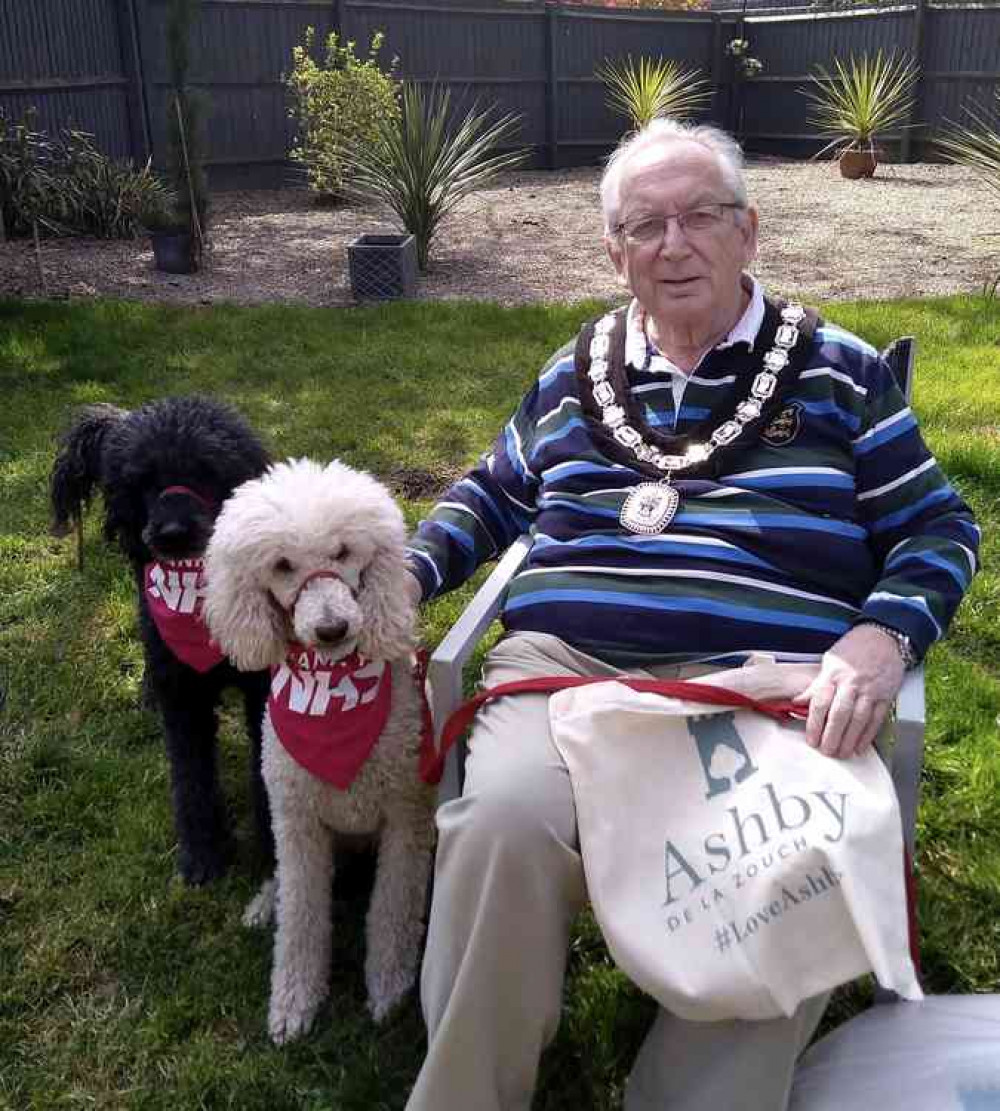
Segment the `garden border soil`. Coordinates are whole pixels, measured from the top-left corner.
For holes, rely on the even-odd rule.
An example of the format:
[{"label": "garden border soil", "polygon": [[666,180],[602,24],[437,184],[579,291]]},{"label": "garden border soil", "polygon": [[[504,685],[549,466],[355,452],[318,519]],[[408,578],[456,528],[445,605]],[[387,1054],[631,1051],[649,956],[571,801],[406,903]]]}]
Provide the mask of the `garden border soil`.
[{"label": "garden border soil", "polygon": [[[760,161],[748,166],[749,189],[761,212],[760,257],[754,270],[771,291],[812,301],[917,297],[981,290],[985,280],[1000,269],[1000,238],[996,234],[999,198],[967,169],[939,164],[882,165],[872,180],[848,181],[840,177],[835,163]],[[44,240],[42,255],[47,288],[41,286],[31,242],[0,243],[0,297],[117,297],[191,304],[292,302],[321,307],[352,304],[345,248],[359,233],[393,229],[392,220],[379,211],[355,206],[319,207],[305,189],[220,193],[212,197],[211,249],[202,272],[186,277],[154,271],[148,241]],[[418,280],[419,299],[471,298],[508,304],[615,297],[619,292],[601,241],[597,169],[513,173],[464,201],[449,220],[432,255],[430,271]]]}]

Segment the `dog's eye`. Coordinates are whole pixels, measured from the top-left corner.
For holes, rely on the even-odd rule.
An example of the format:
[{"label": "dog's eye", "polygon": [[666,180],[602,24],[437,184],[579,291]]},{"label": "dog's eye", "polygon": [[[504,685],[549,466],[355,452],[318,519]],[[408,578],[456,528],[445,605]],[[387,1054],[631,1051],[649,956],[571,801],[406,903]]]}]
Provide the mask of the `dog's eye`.
[{"label": "dog's eye", "polygon": [[291,573],[294,569],[292,563],[286,558],[283,557],[274,564],[274,569],[277,573],[284,574]]},{"label": "dog's eye", "polygon": [[340,547],[330,553],[329,559],[334,562],[348,558],[350,554],[350,549],[345,545],[341,545]]}]

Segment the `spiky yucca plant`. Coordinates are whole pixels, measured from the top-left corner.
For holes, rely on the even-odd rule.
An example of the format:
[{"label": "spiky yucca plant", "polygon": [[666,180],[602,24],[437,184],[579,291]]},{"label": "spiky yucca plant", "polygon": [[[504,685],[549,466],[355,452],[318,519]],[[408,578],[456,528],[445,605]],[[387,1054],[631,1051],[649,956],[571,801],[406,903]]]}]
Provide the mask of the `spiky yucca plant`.
[{"label": "spiky yucca plant", "polygon": [[476,104],[455,124],[449,125],[450,92],[435,84],[426,92],[416,84],[403,82],[400,121],[389,118],[381,120],[371,144],[344,154],[351,173],[345,187],[354,198],[367,201],[373,198],[389,207],[415,239],[419,269],[426,272],[430,247],[443,220],[465,196],[491,181],[499,172],[521,166],[527,155],[527,150],[501,151],[496,150],[513,136],[521,118],[513,113],[496,118],[492,107],[480,112]]},{"label": "spiky yucca plant", "polygon": [[965,105],[964,111],[972,123],[958,124],[948,121],[952,128],[951,132],[936,139],[936,144],[949,161],[971,168],[993,189],[1000,193],[1000,89],[995,93],[997,108],[992,118],[986,110],[977,104]]},{"label": "spiky yucca plant", "polygon": [[640,130],[656,117],[668,116],[676,118],[690,117],[710,100],[711,93],[707,82],[698,76],[699,69],[688,70],[671,60],[640,57],[637,62],[630,56],[618,62],[607,62],[595,71],[607,90],[609,107],[628,118],[635,129]]},{"label": "spiky yucca plant", "polygon": [[[990,113],[978,104],[964,105],[964,111],[972,124],[958,124],[949,120],[952,130],[946,135],[937,138],[936,144],[948,161],[971,168],[992,189],[1000,195],[1000,89],[995,94],[997,107],[991,118]],[[984,303],[988,305],[997,301],[1000,296],[1000,272],[984,281],[983,292]]]},{"label": "spiky yucca plant", "polygon": [[815,157],[820,157],[832,149],[836,156],[850,150],[867,150],[874,154],[875,135],[905,124],[913,105],[913,90],[920,70],[912,59],[892,53],[886,55],[880,50],[873,56],[851,57],[846,65],[835,56],[833,75],[820,65],[811,77],[816,88],[805,93],[813,105],[815,114],[810,120],[819,130],[820,136],[831,140]]}]

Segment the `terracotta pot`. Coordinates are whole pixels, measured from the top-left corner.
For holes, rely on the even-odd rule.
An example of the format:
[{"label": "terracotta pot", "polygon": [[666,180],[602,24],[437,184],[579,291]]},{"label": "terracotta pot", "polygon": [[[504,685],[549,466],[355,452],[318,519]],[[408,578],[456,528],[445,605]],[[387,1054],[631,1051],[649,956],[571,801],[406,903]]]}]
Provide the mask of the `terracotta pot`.
[{"label": "terracotta pot", "polygon": [[867,150],[849,150],[841,154],[839,161],[840,172],[842,177],[849,179],[869,178],[873,176],[877,165],[877,159],[875,154]]}]

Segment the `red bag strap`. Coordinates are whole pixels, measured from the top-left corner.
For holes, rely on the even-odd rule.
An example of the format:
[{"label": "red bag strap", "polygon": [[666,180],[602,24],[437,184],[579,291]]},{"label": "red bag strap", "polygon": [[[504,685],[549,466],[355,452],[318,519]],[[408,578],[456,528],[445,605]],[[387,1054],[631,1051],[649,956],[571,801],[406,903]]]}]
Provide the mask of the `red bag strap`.
[{"label": "red bag strap", "polygon": [[550,676],[511,681],[480,691],[462,704],[450,715],[442,730],[438,757],[442,761],[450,748],[470,725],[479,708],[487,702],[510,694],[534,692],[551,692],[603,682],[614,681],[642,693],[653,693],[697,702],[752,710],[781,721],[789,721],[807,717],[807,708],[789,701],[763,702],[737,692],[714,686],[689,681],[615,677]]}]

